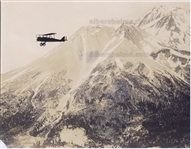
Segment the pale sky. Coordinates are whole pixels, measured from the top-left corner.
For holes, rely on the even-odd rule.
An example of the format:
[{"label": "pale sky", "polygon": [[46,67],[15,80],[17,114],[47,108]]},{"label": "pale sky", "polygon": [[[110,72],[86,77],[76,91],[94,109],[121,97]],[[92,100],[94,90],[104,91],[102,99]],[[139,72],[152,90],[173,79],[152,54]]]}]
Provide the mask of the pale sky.
[{"label": "pale sky", "polygon": [[1,70],[1,74],[25,65],[34,60],[44,55],[59,45],[61,43],[49,43],[44,47],[39,46],[39,42],[36,42],[36,34],[41,34],[53,32],[57,33],[55,38],[61,38],[62,36],[66,36],[69,38],[77,30],[83,26],[91,25],[88,23],[92,19],[100,19],[98,20],[106,19],[104,20],[113,19],[134,20],[142,16],[147,11],[153,7],[157,5],[161,5],[176,6],[184,8],[190,10],[190,3],[160,2],[105,2],[37,2],[39,1],[33,2],[11,2],[3,1],[1,4]]}]

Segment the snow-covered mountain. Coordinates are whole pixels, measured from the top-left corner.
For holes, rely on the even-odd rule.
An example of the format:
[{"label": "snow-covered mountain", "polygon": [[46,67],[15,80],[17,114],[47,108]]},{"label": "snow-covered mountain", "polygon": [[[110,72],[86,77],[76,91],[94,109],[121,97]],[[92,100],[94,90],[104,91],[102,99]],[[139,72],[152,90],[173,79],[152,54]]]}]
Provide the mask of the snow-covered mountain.
[{"label": "snow-covered mountain", "polygon": [[141,28],[152,34],[160,39],[166,44],[173,48],[189,51],[190,47],[190,12],[179,7],[169,7],[161,5],[162,6],[157,6],[147,12],[144,16],[139,25]]},{"label": "snow-covered mountain", "polygon": [[[7,73],[2,75],[1,90],[1,97],[3,98],[3,102],[1,106],[1,116],[3,123],[1,126],[3,132],[11,129],[19,125],[23,130],[23,127],[28,127],[40,119],[42,119],[44,114],[47,120],[47,115],[53,114],[54,119],[59,117],[59,106],[57,112],[52,112],[51,108],[52,109],[56,108],[60,102],[60,99],[65,95],[66,95],[71,88],[75,88],[80,81],[88,70],[90,64],[95,63],[96,58],[88,60],[88,56],[90,51],[99,51],[103,50],[109,41],[110,41],[115,30],[109,27],[99,26],[92,27],[88,27],[83,27],[76,32],[69,40],[68,42],[62,44],[49,53],[43,57],[31,63],[24,67]],[[51,127],[48,125],[54,125],[51,120],[46,127]],[[20,119],[18,123],[13,123],[13,121],[18,121]],[[100,35],[105,38],[104,39],[100,38]],[[15,131],[20,131],[20,128]],[[5,138],[8,136],[4,136]],[[26,146],[28,145],[26,142]]]},{"label": "snow-covered mountain", "polygon": [[151,56],[154,59],[160,64],[161,64],[169,68],[178,74],[180,78],[181,78],[187,82],[188,84],[190,81],[190,52],[185,51],[181,51],[174,49],[168,48],[164,48],[155,53],[152,53]]},{"label": "snow-covered mountain", "polygon": [[189,52],[182,49],[175,49],[171,47],[161,39],[145,30],[142,26],[149,24],[155,20],[165,16],[169,13],[163,10],[162,6],[159,10],[153,9],[153,13],[155,12],[156,16],[148,15],[149,23],[143,20],[140,27],[128,24],[123,24],[117,29],[101,25],[82,27],[66,42],[61,44],[46,55],[22,68],[7,73],[2,75],[1,90],[1,110],[0,139],[3,140],[8,147],[113,147],[188,147],[190,143],[190,90],[189,75],[190,63]]},{"label": "snow-covered mountain", "polygon": [[157,51],[165,46],[166,46],[162,41],[156,38],[156,37],[142,29],[134,25],[130,24],[123,24],[117,29],[116,34],[120,34],[120,35],[125,37],[125,39],[126,39],[139,49],[142,51],[142,49],[145,53],[150,54]]},{"label": "snow-covered mountain", "polygon": [[190,78],[190,70],[189,72],[190,66],[190,12],[179,7],[168,7],[164,5],[160,5],[155,7],[148,11],[146,13],[139,24],[139,27],[146,32],[151,34],[160,41],[162,41],[164,47],[157,51],[152,51],[151,55],[156,61],[178,73],[182,78],[188,82],[189,82]]}]

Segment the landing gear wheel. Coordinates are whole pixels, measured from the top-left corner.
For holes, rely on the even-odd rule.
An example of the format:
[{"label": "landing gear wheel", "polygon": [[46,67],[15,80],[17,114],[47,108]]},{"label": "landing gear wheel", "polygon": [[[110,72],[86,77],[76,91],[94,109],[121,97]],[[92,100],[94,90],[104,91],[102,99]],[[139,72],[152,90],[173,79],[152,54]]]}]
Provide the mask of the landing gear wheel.
[{"label": "landing gear wheel", "polygon": [[40,46],[45,46],[47,44],[45,43],[40,43]]}]

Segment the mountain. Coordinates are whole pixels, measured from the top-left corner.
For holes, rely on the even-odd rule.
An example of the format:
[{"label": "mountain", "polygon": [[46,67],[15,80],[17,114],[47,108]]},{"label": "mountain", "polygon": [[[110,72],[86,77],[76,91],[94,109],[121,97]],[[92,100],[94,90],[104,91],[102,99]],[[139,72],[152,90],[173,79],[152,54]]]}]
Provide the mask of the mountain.
[{"label": "mountain", "polygon": [[80,130],[86,133],[86,139],[82,145],[86,147],[156,147],[176,147],[187,146],[189,141],[189,84],[184,81],[173,71],[168,68],[161,65],[150,57],[138,57],[135,55],[130,57],[120,56],[115,57],[115,53],[123,53],[130,52],[134,54],[143,52],[143,50],[134,45],[125,34],[121,35],[121,31],[129,31],[129,27],[127,26],[126,30],[122,27],[117,30],[115,36],[120,36],[121,40],[117,47],[111,51],[113,56],[99,63],[92,71],[87,80],[71,93],[68,101],[67,110],[63,113],[62,118],[54,127],[50,132],[45,142],[51,146],[50,140],[56,136],[61,138],[62,134],[61,130]]},{"label": "mountain", "polygon": [[153,8],[146,13],[140,22],[139,25],[141,28],[152,34],[160,39],[166,44],[173,48],[189,51],[190,47],[190,12],[179,7],[169,7],[161,5]]},{"label": "mountain", "polygon": [[[22,68],[12,71],[2,75],[1,90],[1,110],[0,139],[3,140],[8,147],[67,147],[97,147],[165,147],[188,147],[190,143],[190,91],[189,72],[190,64],[189,52],[186,50],[173,48],[166,43],[161,39],[139,26],[128,24],[123,24],[117,29],[101,25],[83,27],[76,31],[73,36],[46,55]],[[161,17],[153,17],[152,21]],[[166,11],[163,13],[158,16],[166,15]]]},{"label": "mountain", "polygon": [[190,79],[190,25],[189,20],[190,12],[179,7],[168,7],[164,5],[160,5],[155,7],[150,10],[143,16],[141,21],[138,26],[143,30],[151,34],[160,41],[164,42],[162,43],[164,47],[161,48],[157,51],[152,51],[151,56],[159,63],[171,69],[177,73],[179,74],[179,76],[189,83]]},{"label": "mountain", "polygon": [[[130,41],[131,43],[139,49],[141,49],[140,51],[148,54],[148,55],[154,52],[159,52],[157,51],[165,46],[166,46],[162,41],[151,34],[136,26],[131,24],[123,24],[117,29],[116,34],[120,34],[124,36],[126,40]],[[126,51],[129,52],[131,51]]]},{"label": "mountain", "polygon": [[187,82],[188,84],[190,81],[190,52],[182,50],[178,50],[169,48],[163,48],[157,52],[153,53],[151,53],[151,57],[156,60],[159,64],[163,65],[169,68],[178,74],[180,78]]},{"label": "mountain", "polygon": [[[9,130],[10,132],[16,134],[23,130],[27,129],[31,127],[45,115],[50,114],[54,114],[55,118],[58,113],[52,113],[51,109],[53,109],[58,106],[60,100],[70,89],[75,87],[79,82],[81,78],[88,70],[88,66],[94,63],[95,59],[90,61],[88,58],[89,52],[103,50],[107,44],[111,39],[112,34],[115,30],[113,28],[102,26],[88,27],[83,27],[76,32],[74,36],[70,38],[68,42],[62,44],[49,53],[43,57],[31,63],[24,67],[7,73],[2,75],[1,90],[1,97],[2,101],[1,108],[1,134],[3,135],[5,143],[7,144],[7,139],[11,140],[9,137],[9,132],[5,135],[4,133]],[[50,125],[54,124],[50,121],[46,127],[50,127]],[[105,38],[103,39],[100,38],[100,35]],[[84,42],[88,41],[88,43]],[[26,146],[28,145],[26,142]]]}]

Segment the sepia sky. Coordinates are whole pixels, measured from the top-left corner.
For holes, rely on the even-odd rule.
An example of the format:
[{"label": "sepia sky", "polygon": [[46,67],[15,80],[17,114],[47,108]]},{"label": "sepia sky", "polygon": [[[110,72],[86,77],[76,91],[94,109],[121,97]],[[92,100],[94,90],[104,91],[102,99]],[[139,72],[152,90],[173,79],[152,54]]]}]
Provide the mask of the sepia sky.
[{"label": "sepia sky", "polygon": [[[176,6],[184,8],[190,10],[190,3],[180,2],[124,2],[57,2],[31,2],[13,2],[3,1],[1,4],[1,66],[1,74],[25,65],[34,60],[42,56],[60,44],[61,43],[49,43],[44,47],[39,46],[39,42],[36,42],[36,34],[41,34],[53,32],[57,33],[56,38],[60,38],[64,35],[70,37],[73,33],[81,27],[89,25],[90,20],[95,19],[104,20],[113,19],[134,20],[144,15],[144,13],[153,7],[157,5],[161,5]],[[120,26],[118,24],[113,27]]]}]

